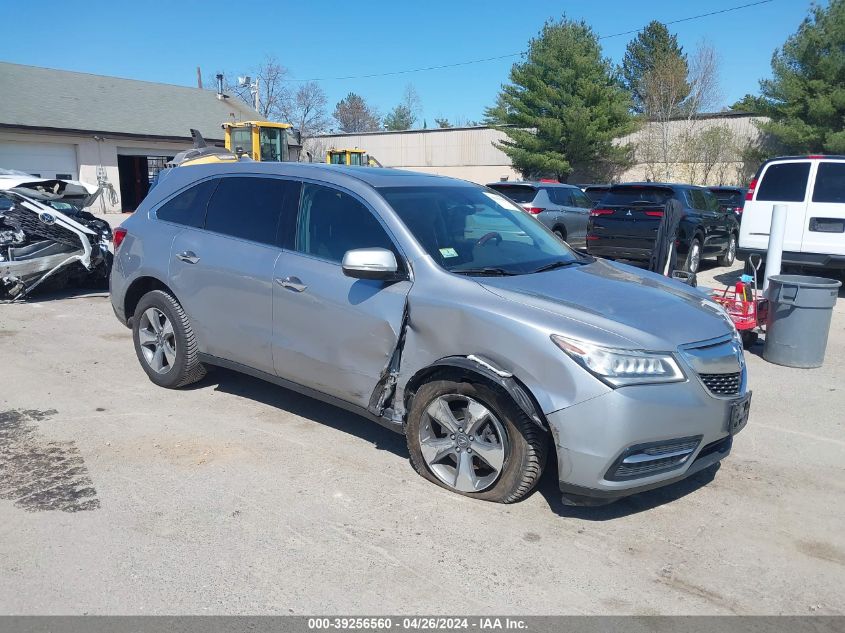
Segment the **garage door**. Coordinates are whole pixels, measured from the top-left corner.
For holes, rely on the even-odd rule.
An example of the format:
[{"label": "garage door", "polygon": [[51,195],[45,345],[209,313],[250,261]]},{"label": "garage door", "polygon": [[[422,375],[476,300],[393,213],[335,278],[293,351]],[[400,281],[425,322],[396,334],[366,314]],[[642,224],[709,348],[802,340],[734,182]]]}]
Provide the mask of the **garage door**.
[{"label": "garage door", "polygon": [[55,178],[78,179],[78,171],[75,145],[71,144],[15,142],[0,142],[0,168],[18,170],[45,178]]}]

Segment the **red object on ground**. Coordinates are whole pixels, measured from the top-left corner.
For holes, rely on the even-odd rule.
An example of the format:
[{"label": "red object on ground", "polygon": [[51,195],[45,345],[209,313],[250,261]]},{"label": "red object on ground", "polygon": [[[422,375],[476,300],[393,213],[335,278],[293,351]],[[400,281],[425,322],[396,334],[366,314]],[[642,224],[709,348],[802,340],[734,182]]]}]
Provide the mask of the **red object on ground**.
[{"label": "red object on ground", "polygon": [[722,291],[714,291],[710,297],[725,309],[738,330],[742,331],[754,329],[765,322],[765,316],[767,311],[766,300],[758,298],[753,288],[749,288],[744,282],[738,281],[734,287],[728,286]]}]

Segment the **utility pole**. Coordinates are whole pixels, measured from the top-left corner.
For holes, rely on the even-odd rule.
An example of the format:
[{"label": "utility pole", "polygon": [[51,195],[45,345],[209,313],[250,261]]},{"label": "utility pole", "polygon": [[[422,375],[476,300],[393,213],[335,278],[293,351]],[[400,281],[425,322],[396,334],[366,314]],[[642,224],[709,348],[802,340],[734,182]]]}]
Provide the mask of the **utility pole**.
[{"label": "utility pole", "polygon": [[202,77],[201,70],[200,66],[197,66],[196,70],[197,76],[197,85],[198,89],[203,89]]}]

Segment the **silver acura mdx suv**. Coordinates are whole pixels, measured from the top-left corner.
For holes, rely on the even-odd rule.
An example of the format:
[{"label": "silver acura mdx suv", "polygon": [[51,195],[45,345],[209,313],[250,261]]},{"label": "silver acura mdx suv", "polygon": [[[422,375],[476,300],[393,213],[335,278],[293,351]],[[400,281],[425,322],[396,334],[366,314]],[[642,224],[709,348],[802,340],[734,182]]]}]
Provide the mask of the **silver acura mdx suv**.
[{"label": "silver acura mdx suv", "polygon": [[538,483],[549,451],[556,456],[561,490],[566,503],[597,503],[670,483],[716,464],[729,453],[733,437],[747,422],[750,398],[741,343],[725,312],[696,290],[654,274],[576,253],[500,193],[468,182],[395,170],[310,164],[241,162],[236,164],[188,166],[171,170],[115,233],[115,256],[110,297],[117,317],[132,329],[137,358],[152,382],[175,389],[201,379],[208,364],[232,368],[349,409],[406,436],[412,465],[423,477],[450,490],[476,498],[507,503],[523,498]]}]

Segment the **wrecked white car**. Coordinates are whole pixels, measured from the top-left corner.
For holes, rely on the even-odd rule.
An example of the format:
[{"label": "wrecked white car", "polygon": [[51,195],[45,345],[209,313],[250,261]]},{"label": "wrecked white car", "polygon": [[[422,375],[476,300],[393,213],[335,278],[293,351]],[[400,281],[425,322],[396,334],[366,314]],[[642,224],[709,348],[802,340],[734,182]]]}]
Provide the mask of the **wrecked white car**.
[{"label": "wrecked white car", "polygon": [[77,283],[99,287],[107,287],[112,260],[110,249],[112,234],[109,224],[84,210],[101,194],[99,189],[81,182],[52,179],[40,179],[24,173],[0,169],[0,299],[21,300],[48,280],[53,287]]}]

